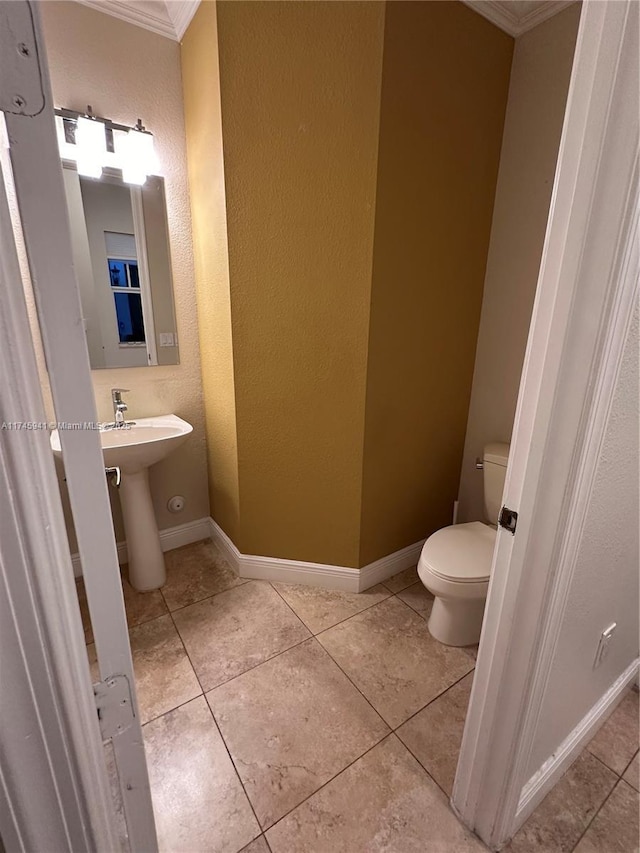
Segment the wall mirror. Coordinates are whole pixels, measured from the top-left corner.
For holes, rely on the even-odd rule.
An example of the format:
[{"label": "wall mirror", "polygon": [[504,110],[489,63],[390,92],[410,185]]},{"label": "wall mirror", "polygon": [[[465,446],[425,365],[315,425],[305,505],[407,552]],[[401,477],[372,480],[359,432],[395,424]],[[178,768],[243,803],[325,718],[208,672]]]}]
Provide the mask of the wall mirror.
[{"label": "wall mirror", "polygon": [[163,178],[151,174],[140,187],[124,183],[118,170],[106,168],[99,179],[79,175],[75,163],[64,162],[63,174],[71,228],[73,256],[79,284],[91,369],[114,368],[178,364],[179,360]]}]

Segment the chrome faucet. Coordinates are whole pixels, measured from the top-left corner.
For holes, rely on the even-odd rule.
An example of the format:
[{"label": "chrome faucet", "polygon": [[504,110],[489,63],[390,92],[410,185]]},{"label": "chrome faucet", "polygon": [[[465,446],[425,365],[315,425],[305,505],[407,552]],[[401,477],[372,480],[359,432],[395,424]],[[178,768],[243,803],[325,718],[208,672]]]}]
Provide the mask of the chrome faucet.
[{"label": "chrome faucet", "polygon": [[128,389],[116,388],[112,388],[111,392],[114,414],[114,423],[115,427],[121,427],[125,426],[125,418],[124,414],[128,408],[121,395],[124,393],[128,393]]}]

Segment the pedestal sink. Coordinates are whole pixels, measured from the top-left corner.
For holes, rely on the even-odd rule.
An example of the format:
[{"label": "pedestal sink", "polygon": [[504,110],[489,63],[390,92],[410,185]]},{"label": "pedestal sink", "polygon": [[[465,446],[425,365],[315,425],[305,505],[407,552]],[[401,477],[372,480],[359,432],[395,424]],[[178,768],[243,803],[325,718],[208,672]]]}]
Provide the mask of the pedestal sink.
[{"label": "pedestal sink", "polygon": [[[166,582],[166,571],[150,493],[148,473],[149,467],[164,458],[186,440],[193,428],[189,423],[174,415],[138,419],[122,427],[100,429],[100,437],[106,467],[118,467],[122,475],[119,491],[127,544],[129,569],[129,581],[134,588],[140,591],[147,591],[159,588]],[[51,445],[55,455],[62,456],[58,431],[54,430],[51,435]]]}]

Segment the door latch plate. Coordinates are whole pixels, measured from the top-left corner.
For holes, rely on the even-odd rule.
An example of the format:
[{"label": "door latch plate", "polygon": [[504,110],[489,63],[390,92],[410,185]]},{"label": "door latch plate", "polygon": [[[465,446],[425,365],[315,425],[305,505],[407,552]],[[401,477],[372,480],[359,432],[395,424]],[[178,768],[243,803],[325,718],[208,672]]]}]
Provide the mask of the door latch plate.
[{"label": "door latch plate", "polygon": [[503,505],[499,518],[499,526],[506,530],[514,535],[516,531],[518,515],[519,514]]}]

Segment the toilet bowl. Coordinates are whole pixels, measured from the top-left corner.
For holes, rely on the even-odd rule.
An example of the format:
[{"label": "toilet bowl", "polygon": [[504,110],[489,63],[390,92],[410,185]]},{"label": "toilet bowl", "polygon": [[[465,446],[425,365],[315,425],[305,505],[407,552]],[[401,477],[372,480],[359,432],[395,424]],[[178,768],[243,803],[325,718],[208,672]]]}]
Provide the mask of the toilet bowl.
[{"label": "toilet bowl", "polygon": [[429,630],[433,637],[444,644],[455,646],[473,645],[479,641],[497,530],[481,522],[472,522],[467,524],[453,525],[439,530],[428,539],[423,548],[418,565],[418,574],[423,584],[435,597],[428,625]]},{"label": "toilet bowl", "polygon": [[[421,581],[435,598],[427,627],[434,638],[445,645],[464,646],[478,643],[480,636],[497,532],[492,524],[475,521],[468,523],[452,525],[438,530],[425,541],[418,564],[418,573]],[[492,443],[485,446],[482,465],[484,476],[485,510],[488,520],[497,521],[503,493],[508,459],[509,445],[505,443]]]}]

